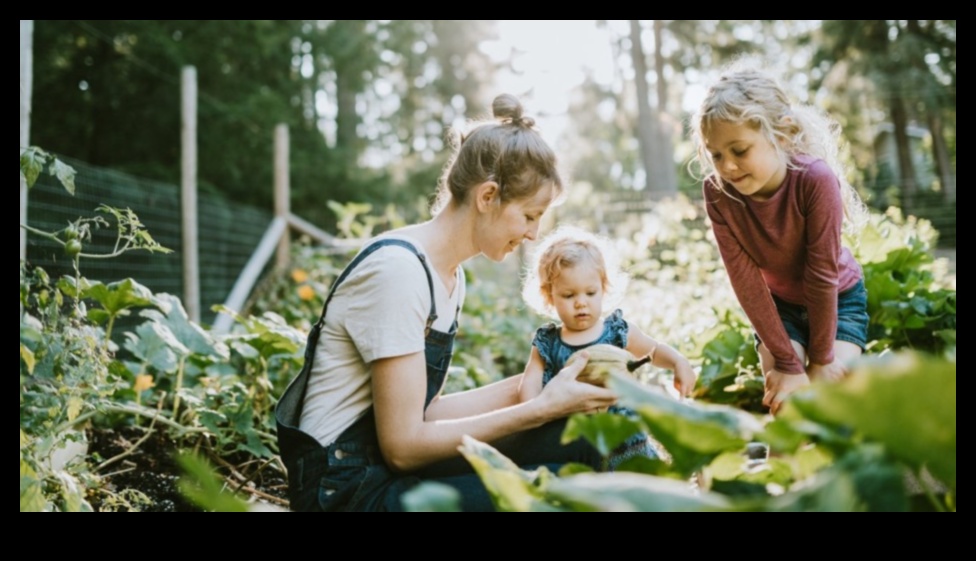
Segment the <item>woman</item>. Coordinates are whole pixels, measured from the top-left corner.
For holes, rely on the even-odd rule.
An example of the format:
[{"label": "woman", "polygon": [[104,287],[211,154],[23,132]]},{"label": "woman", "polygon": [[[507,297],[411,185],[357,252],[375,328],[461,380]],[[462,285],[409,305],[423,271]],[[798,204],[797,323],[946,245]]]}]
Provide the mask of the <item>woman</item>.
[{"label": "woman", "polygon": [[552,153],[515,97],[503,94],[493,101],[494,121],[480,123],[456,143],[455,153],[442,178],[432,221],[395,230],[370,241],[338,278],[306,348],[306,366],[281,399],[276,412],[280,449],[289,472],[289,493],[293,510],[401,510],[400,495],[421,481],[432,480],[451,485],[461,493],[463,510],[492,510],[492,502],[477,476],[457,452],[464,434],[488,442],[526,469],[546,465],[554,469],[572,460],[598,466],[601,459],[594,449],[581,441],[564,447],[558,441],[568,414],[605,408],[616,400],[611,391],[575,381],[583,363],[565,369],[534,399],[518,402],[518,376],[474,390],[441,396],[465,289],[461,263],[479,254],[499,262],[527,239],[535,239],[541,217],[563,189]]}]

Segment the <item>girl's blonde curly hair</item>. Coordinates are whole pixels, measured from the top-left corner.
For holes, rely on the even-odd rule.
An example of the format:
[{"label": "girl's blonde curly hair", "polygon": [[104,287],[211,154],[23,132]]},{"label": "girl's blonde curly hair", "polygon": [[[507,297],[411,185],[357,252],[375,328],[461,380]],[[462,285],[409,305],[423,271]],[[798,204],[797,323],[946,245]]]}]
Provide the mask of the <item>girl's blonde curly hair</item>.
[{"label": "girl's blonde curly hair", "polygon": [[700,107],[691,119],[691,134],[697,151],[696,160],[702,172],[715,180],[714,185],[726,195],[733,196],[724,186],[717,173],[705,140],[714,123],[725,122],[748,126],[764,135],[791,169],[796,169],[792,156],[803,154],[818,158],[827,163],[840,183],[847,227],[855,231],[865,222],[867,215],[863,202],[846,179],[846,171],[839,156],[841,141],[839,124],[823,111],[809,105],[793,104],[786,93],[774,79],[755,68],[732,66],[709,89]]}]

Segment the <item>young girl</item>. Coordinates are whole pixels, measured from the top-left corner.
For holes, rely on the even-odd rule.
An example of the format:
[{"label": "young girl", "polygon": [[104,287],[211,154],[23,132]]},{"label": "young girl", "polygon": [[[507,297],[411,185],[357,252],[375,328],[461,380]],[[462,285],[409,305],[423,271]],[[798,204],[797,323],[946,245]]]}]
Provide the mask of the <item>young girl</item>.
[{"label": "young girl", "polygon": [[865,346],[868,320],[862,270],[848,249],[841,246],[841,230],[846,215],[854,225],[865,211],[853,190],[845,181],[837,159],[838,137],[836,124],[810,106],[792,106],[785,92],[772,79],[753,69],[728,72],[711,87],[691,124],[699,163],[707,174],[703,187],[706,207],[723,260],[739,302],[754,327],[765,383],[764,403],[775,414],[788,394],[815,379],[838,380],[846,374],[845,364],[860,355]]},{"label": "young girl", "polygon": [[[521,400],[526,401],[536,397],[563,367],[568,357],[576,351],[597,344],[611,344],[628,350],[636,357],[650,356],[653,365],[674,370],[674,388],[684,397],[690,396],[697,377],[688,360],[675,349],[652,338],[623,318],[620,308],[604,316],[604,304],[620,299],[625,277],[616,264],[607,262],[613,255],[596,236],[573,227],[562,227],[547,237],[536,250],[534,264],[529,271],[523,290],[525,301],[540,313],[557,316],[561,323],[550,323],[537,330],[519,391]],[[612,470],[624,460],[636,456],[659,457],[647,435],[638,434],[612,453],[609,459],[609,466]],[[633,415],[632,411],[613,405],[609,411]]]}]

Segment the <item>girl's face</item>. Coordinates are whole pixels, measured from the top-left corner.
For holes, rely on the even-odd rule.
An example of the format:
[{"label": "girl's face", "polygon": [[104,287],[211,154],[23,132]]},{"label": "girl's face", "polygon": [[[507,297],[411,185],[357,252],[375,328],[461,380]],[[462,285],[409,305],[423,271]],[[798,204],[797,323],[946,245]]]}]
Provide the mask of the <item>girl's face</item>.
[{"label": "girl's face", "polygon": [[575,331],[583,331],[592,327],[597,324],[602,316],[602,307],[604,294],[602,277],[599,271],[588,263],[581,263],[568,268],[564,268],[552,284],[551,293],[552,303],[560,319],[566,328]]},{"label": "girl's face", "polygon": [[780,187],[786,176],[787,161],[763,134],[747,125],[722,121],[714,122],[705,138],[706,147],[711,155],[714,166],[722,180],[732,185],[740,194],[759,200],[766,200]]},{"label": "girl's face", "polygon": [[529,198],[502,203],[491,215],[481,232],[480,249],[485,256],[494,261],[500,261],[526,240],[536,240],[541,219],[556,194],[552,185],[547,184],[539,188],[537,192]]}]

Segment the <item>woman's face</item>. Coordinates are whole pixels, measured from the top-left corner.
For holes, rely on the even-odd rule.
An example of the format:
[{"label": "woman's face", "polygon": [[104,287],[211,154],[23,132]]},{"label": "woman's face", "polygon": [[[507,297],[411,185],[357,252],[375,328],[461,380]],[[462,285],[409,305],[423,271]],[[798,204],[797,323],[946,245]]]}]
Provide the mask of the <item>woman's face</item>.
[{"label": "woman's face", "polygon": [[532,197],[503,203],[493,212],[482,230],[483,234],[479,244],[482,254],[494,261],[501,261],[527,239],[536,240],[541,219],[555,196],[556,192],[551,184],[545,184]]}]

